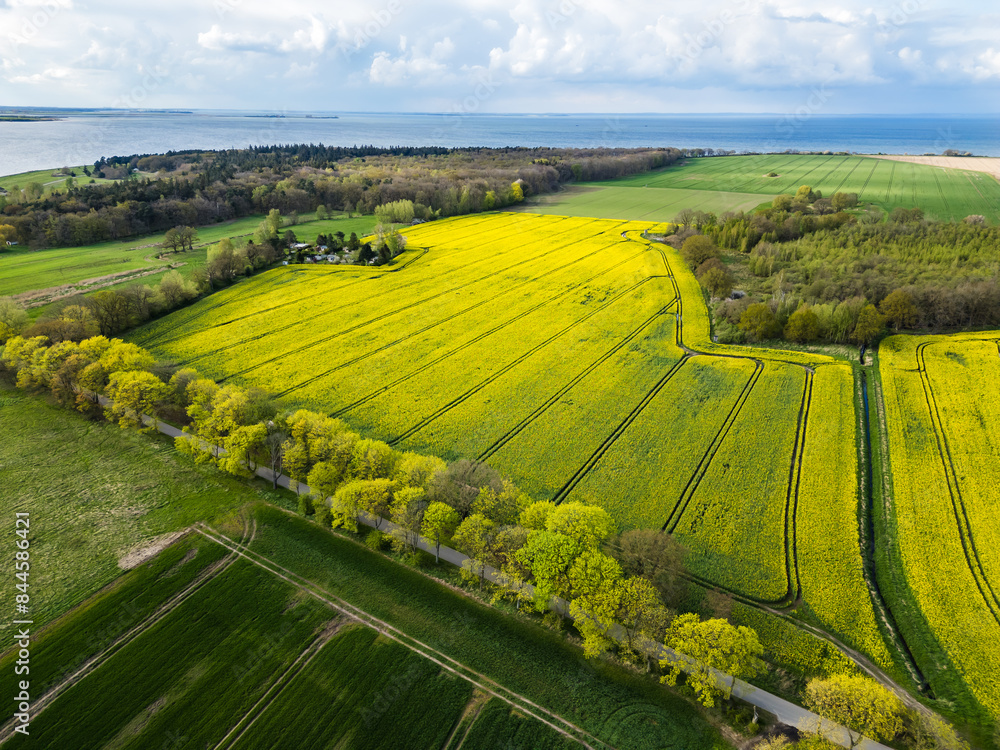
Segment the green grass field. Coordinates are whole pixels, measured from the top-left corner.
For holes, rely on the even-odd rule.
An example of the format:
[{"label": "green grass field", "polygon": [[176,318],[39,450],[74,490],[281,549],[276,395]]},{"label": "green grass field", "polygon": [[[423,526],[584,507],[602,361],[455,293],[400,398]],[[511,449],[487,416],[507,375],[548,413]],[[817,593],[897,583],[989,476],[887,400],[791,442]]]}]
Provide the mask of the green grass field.
[{"label": "green grass field", "polygon": [[[985,215],[992,223],[1000,220],[1000,183],[992,176],[977,172],[950,169],[858,156],[824,156],[773,154],[766,155],[699,158],[652,173],[596,184],[619,189],[627,187],[692,191],[692,200],[699,193],[735,192],[770,197],[777,194],[793,194],[800,185],[809,185],[829,197],[836,192],[857,192],[861,203],[870,203],[889,211],[896,207],[920,207],[930,219],[958,221],[971,214]],[[639,218],[638,207],[637,214],[623,218]],[[772,171],[777,177],[767,177]]]},{"label": "green grass field", "polygon": [[[724,190],[693,190],[682,188],[662,188],[653,183],[648,185],[636,178],[630,178],[628,184],[618,181],[603,183],[599,186],[572,186],[554,195],[544,195],[531,199],[522,210],[529,212],[570,216],[645,221],[666,222],[672,220],[683,208],[721,214],[727,211],[751,211],[761,205],[769,203],[774,194],[760,194],[753,192],[728,192]],[[658,174],[644,176],[654,179],[660,178]]]},{"label": "green grass field", "polygon": [[0,511],[12,518],[15,511],[30,512],[32,540],[32,614],[37,628],[66,611],[120,575],[119,560],[133,549],[145,547],[158,536],[185,528],[195,521],[210,518],[252,498],[271,497],[270,493],[249,490],[240,482],[206,467],[195,466],[176,453],[171,440],[122,431],[114,424],[90,421],[82,416],[44,403],[43,399],[0,387],[0,419],[5,435],[0,445]]},{"label": "green grass field", "polygon": [[[247,238],[252,234],[264,216],[252,216],[198,229],[198,239],[192,251],[167,255],[159,260],[164,233],[121,241],[113,241],[78,247],[35,250],[19,248],[0,251],[0,296],[20,295],[37,290],[47,290],[37,298],[42,303],[54,297],[77,292],[82,293],[99,288],[110,288],[137,282],[153,285],[159,283],[162,274],[174,264],[179,264],[178,271],[186,277],[206,265],[209,247],[225,238]],[[374,228],[376,221],[373,216],[306,221],[289,227],[301,241],[314,242],[317,235],[343,231],[348,237],[353,231],[362,236]],[[35,313],[45,312],[43,307]],[[29,304],[34,300],[26,297]]]},{"label": "green grass field", "polygon": [[[23,190],[30,184],[36,182],[42,184],[47,194],[54,190],[64,190],[66,180],[71,176],[63,174],[61,167],[39,170],[11,175],[0,176],[0,187],[12,192],[15,186]],[[112,184],[113,180],[103,179],[85,175],[82,170],[82,166],[70,167],[77,174],[74,178],[78,187],[87,186],[93,178],[95,184]]]},{"label": "green grass field", "polygon": [[[821,508],[827,482],[856,487],[856,463],[826,461],[846,437],[853,451],[854,421],[842,431],[807,431],[809,368],[832,366],[836,360],[820,355],[719,346],[710,341],[707,311],[696,281],[671,248],[643,241],[638,232],[654,224],[505,213],[434,222],[407,231],[411,249],[398,271],[339,268],[284,268],[251,279],[135,332],[134,340],[160,356],[226,381],[257,385],[273,393],[288,407],[304,405],[334,414],[365,435],[382,439],[404,450],[487,460],[536,499],[578,499],[603,504],[623,527],[668,527],[692,547],[691,568],[704,582],[756,600],[786,607],[823,598],[825,560],[809,556],[808,590],[801,590],[796,563],[796,505]],[[862,585],[842,594],[858,618],[837,617],[834,608],[817,608],[820,622],[890,667],[867,593]],[[862,564],[856,535],[830,542],[844,561]],[[804,444],[815,471],[827,471],[823,485],[800,481]]]}]

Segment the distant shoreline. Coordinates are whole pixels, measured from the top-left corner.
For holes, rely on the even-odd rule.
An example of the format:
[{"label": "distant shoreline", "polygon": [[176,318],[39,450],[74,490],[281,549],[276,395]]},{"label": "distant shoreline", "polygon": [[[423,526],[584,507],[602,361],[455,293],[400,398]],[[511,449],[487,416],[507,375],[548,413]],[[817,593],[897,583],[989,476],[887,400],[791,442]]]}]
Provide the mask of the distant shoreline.
[{"label": "distant shoreline", "polygon": [[10,115],[0,115],[0,122],[35,122],[58,121],[68,119],[62,117],[40,116]]}]

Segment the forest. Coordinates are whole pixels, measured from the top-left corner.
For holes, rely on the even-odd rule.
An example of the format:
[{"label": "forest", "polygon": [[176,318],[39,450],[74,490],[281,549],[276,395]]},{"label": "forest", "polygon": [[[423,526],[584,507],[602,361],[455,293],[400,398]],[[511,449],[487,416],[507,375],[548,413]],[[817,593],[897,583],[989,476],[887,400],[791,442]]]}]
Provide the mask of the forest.
[{"label": "forest", "polygon": [[[33,248],[77,246],[166,230],[178,226],[202,226],[277,209],[284,215],[313,211],[321,204],[331,209],[370,214],[380,205],[404,199],[415,202],[418,218],[451,216],[501,208],[521,201],[524,197],[558,190],[561,185],[575,181],[607,180],[671,165],[688,153],[677,149],[421,148],[328,147],[320,145],[296,145],[209,152],[191,151],[112,157],[98,160],[77,185],[45,195],[22,188],[0,198],[0,223],[13,228],[8,239]],[[86,184],[86,178],[117,180],[111,184]]]},{"label": "forest", "polygon": [[675,218],[677,231],[665,239],[683,252],[711,299],[716,337],[723,343],[780,339],[800,343],[823,342],[869,344],[888,331],[967,329],[1000,325],[1000,283],[996,248],[1000,245],[1000,228],[972,215],[961,222],[929,222],[919,208],[895,209],[889,214],[857,207],[856,196],[838,193],[827,200],[804,185],[795,196],[778,196],[769,207],[756,212],[716,215],[687,211]]}]

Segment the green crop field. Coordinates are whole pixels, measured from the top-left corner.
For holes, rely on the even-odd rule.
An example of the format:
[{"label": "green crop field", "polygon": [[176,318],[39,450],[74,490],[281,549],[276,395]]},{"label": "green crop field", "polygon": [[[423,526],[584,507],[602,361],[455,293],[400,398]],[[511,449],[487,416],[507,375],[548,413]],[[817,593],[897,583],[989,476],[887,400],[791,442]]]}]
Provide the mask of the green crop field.
[{"label": "green crop field", "polygon": [[[731,192],[724,189],[712,190],[692,190],[682,187],[666,188],[646,184],[641,180],[632,177],[626,185],[621,181],[602,183],[600,187],[587,186],[573,186],[553,195],[544,195],[531,199],[522,210],[527,212],[582,217],[664,222],[671,221],[683,208],[721,214],[727,211],[751,211],[761,205],[768,204],[775,194],[761,194],[754,192]],[[653,179],[659,179],[661,175],[645,175]]]},{"label": "green crop field", "polygon": [[[206,265],[208,247],[224,238],[250,237],[264,216],[253,216],[198,229],[198,239],[193,251],[168,255],[159,260],[164,233],[77,247],[36,250],[21,248],[0,250],[0,296],[18,295],[39,290],[48,290],[38,300],[45,301],[54,296],[87,291],[91,289],[138,281],[149,284],[159,283],[160,275],[174,264],[180,264],[179,271],[185,276]],[[349,236],[352,231],[362,235],[371,231],[376,222],[373,216],[365,217],[308,221],[289,227],[303,241],[313,242],[317,235],[343,231]]]},{"label": "green crop field", "polygon": [[[515,735],[535,747],[568,748],[580,746],[579,740],[625,748],[724,748],[725,742],[696,709],[652,681],[609,664],[590,665],[559,635],[523,620],[509,618],[379,554],[275,508],[261,505],[244,520],[252,558],[238,557],[212,539],[194,533],[130,573],[43,632],[33,646],[33,679],[39,696],[54,689],[45,708],[32,718],[30,737],[13,734],[4,747],[149,748],[172,742],[215,748],[342,747],[494,747]],[[384,635],[363,624],[379,617]],[[344,615],[344,606],[363,617],[361,624]],[[12,651],[0,660],[8,668],[15,657]],[[9,686],[14,671],[7,668],[2,683]]]},{"label": "green crop field", "polygon": [[[922,208],[929,219],[957,221],[974,214],[982,215],[992,222],[1000,221],[1000,183],[989,174],[857,156],[841,156],[771,154],[765,155],[696,158],[659,171],[601,183],[591,183],[619,189],[633,188],[680,190],[692,192],[691,204],[679,207],[709,209],[695,204],[697,194],[740,193],[771,197],[777,194],[793,194],[800,185],[808,185],[829,197],[837,192],[857,193],[862,203],[870,203],[889,211],[896,207]],[[649,202],[636,199],[636,211],[617,218],[640,218]],[[617,197],[608,197],[613,206]]]},{"label": "green crop field", "polygon": [[[45,192],[49,193],[53,190],[64,190],[66,181],[70,176],[65,174],[60,167],[10,175],[0,176],[0,187],[10,192],[16,188],[23,189],[32,183],[39,183],[43,185]],[[78,187],[89,185],[92,179],[95,184],[112,184],[113,180],[103,179],[85,175],[82,170],[83,166],[71,167],[71,171],[76,172],[75,180]]]},{"label": "green crop field", "polygon": [[[848,369],[827,356],[720,346],[710,341],[708,314],[696,281],[671,248],[643,240],[640,233],[654,224],[508,213],[435,222],[408,230],[409,251],[390,269],[285,268],[263,274],[137,331],[132,339],[154,353],[218,379],[261,386],[289,406],[306,406],[333,413],[362,433],[406,450],[486,460],[537,499],[577,499],[604,504],[623,528],[648,527],[671,529],[693,550],[689,563],[700,580],[759,602],[789,608],[808,607],[809,616],[886,667],[894,669],[861,577],[862,563],[857,533],[821,541],[804,532],[805,555],[798,559],[799,507],[810,530],[827,523],[843,529],[848,507],[856,507],[857,465],[854,418],[841,429],[825,429],[809,415],[812,397],[829,413],[826,388],[848,401],[845,413],[854,414]],[[827,553],[852,575],[832,595],[824,582]],[[840,505],[826,502],[828,486],[841,487]],[[824,481],[802,480],[804,460]],[[813,373],[836,367],[839,377],[818,379]]]}]

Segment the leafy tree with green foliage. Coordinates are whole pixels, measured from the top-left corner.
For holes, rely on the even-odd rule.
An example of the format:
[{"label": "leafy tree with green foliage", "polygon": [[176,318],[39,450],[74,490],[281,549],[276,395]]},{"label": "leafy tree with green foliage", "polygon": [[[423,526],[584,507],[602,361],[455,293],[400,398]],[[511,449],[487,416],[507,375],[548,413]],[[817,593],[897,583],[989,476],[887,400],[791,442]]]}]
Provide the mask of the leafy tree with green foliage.
[{"label": "leafy tree with green foliage", "polygon": [[789,317],[784,330],[784,338],[799,343],[810,343],[818,339],[820,335],[820,322],[817,315],[810,305],[804,303]]},{"label": "leafy tree with green foliage", "polygon": [[503,480],[502,488],[499,492],[492,486],[483,487],[472,505],[472,512],[481,514],[502,526],[516,525],[522,513],[532,503],[529,497],[508,480]]},{"label": "leafy tree with green foliage", "polygon": [[813,678],[807,684],[804,694],[804,703],[819,715],[845,726],[848,730],[852,749],[857,746],[865,736],[879,742],[892,740],[903,728],[904,706],[893,693],[873,680],[866,677],[840,674],[824,678]]},{"label": "leafy tree with green foliage", "polygon": [[579,544],[582,549],[598,547],[616,532],[616,524],[608,512],[603,507],[577,502],[565,502],[556,506],[548,515],[545,526],[548,531],[565,535]]},{"label": "leafy tree with green foliage", "polygon": [[[107,395],[111,402],[106,410],[109,421],[117,419],[119,426],[123,429],[156,429],[155,414],[157,405],[169,396],[169,387],[151,373],[143,371],[122,371],[111,374],[107,388]],[[146,428],[142,421],[142,414],[154,415],[154,423],[150,428]]]},{"label": "leafy tree with green foliage", "polygon": [[879,310],[887,323],[891,324],[897,333],[901,328],[912,328],[916,323],[919,312],[910,293],[902,289],[896,289],[884,298],[879,306]]},{"label": "leafy tree with green foliage", "polygon": [[[717,698],[729,699],[735,679],[739,677],[751,677],[763,670],[764,666],[760,658],[764,653],[755,631],[745,626],[736,627],[721,619],[702,620],[695,613],[685,613],[674,619],[666,636],[665,645],[676,652],[661,660],[660,665],[666,672],[660,681],[673,686],[682,671],[687,673],[686,682],[694,690],[699,701],[707,707],[713,707]],[[731,676],[729,683],[716,677],[713,668]]]},{"label": "leafy tree with green foliage", "polygon": [[442,502],[433,502],[428,505],[424,514],[421,528],[422,534],[435,543],[435,562],[439,563],[439,553],[442,542],[448,539],[455,531],[461,520],[457,512],[450,506]]},{"label": "leafy tree with green foliage", "polygon": [[483,488],[489,488],[498,493],[503,491],[503,480],[494,469],[484,462],[461,459],[447,466],[445,471],[437,473],[433,478],[428,489],[428,499],[432,501],[444,502],[451,506],[464,518],[472,513],[472,507]]},{"label": "leafy tree with green foliage", "polygon": [[740,316],[738,328],[746,334],[751,341],[761,341],[774,338],[780,334],[781,330],[780,325],[769,305],[765,303],[753,303]]},{"label": "leafy tree with green foliage", "polygon": [[557,507],[556,504],[550,501],[537,501],[527,506],[521,514],[519,519],[520,525],[530,530],[544,530],[547,528],[548,518],[552,511]]},{"label": "leafy tree with green foliage", "polygon": [[711,237],[704,235],[694,235],[684,240],[679,253],[692,269],[697,268],[711,258],[721,259],[721,253]]},{"label": "leafy tree with green foliage", "polygon": [[541,612],[547,611],[549,600],[554,596],[566,597],[570,591],[569,571],[581,550],[580,543],[567,535],[550,530],[540,531],[536,530],[529,533],[526,544],[516,554],[516,559],[530,571],[534,580],[535,592],[534,600],[536,609]]},{"label": "leafy tree with green foliage", "polygon": [[396,526],[392,531],[393,543],[397,550],[415,552],[422,528],[423,517],[428,505],[425,490],[421,487],[410,486],[396,491],[391,508],[391,520]]},{"label": "leafy tree with green foliage", "polygon": [[435,456],[426,456],[411,452],[405,452],[399,456],[395,469],[394,479],[407,487],[416,487],[426,490],[429,486],[435,475],[446,470],[447,464],[441,459]]},{"label": "leafy tree with green foliage", "polygon": [[493,521],[480,514],[472,514],[463,520],[454,533],[453,540],[457,548],[473,559],[462,570],[463,577],[478,578],[481,588],[485,579],[485,568],[492,552],[496,525]]},{"label": "leafy tree with green foliage", "polygon": [[868,304],[860,312],[856,326],[852,334],[852,339],[859,344],[870,345],[881,336],[884,331],[885,323],[885,318],[878,311],[874,305]]}]

